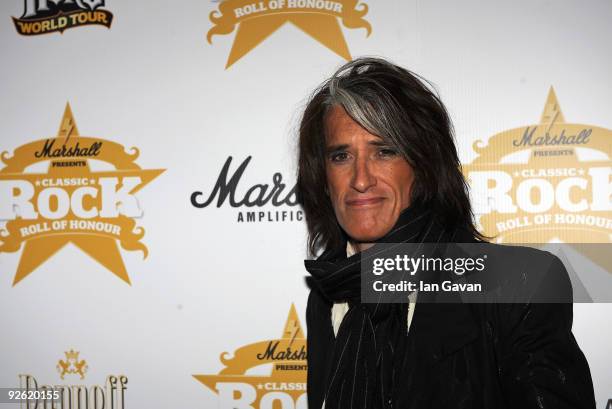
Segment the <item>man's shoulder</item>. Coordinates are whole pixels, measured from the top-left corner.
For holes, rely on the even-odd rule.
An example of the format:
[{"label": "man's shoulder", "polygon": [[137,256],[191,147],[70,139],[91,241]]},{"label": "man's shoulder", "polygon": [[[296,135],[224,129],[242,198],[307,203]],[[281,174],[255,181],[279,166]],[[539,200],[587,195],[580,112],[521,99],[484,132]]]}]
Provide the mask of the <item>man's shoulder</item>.
[{"label": "man's shoulder", "polygon": [[551,252],[529,246],[513,245],[503,245],[491,243],[478,243],[476,248],[470,248],[467,252],[471,255],[476,254],[483,258],[484,269],[469,277],[471,281],[482,282],[485,289],[484,301],[496,303],[563,303],[572,301],[572,285],[567,270],[559,257]]},{"label": "man's shoulder", "polygon": [[307,315],[321,311],[329,310],[333,303],[326,299],[319,289],[315,286],[310,286],[310,289],[307,301]]},{"label": "man's shoulder", "polygon": [[488,250],[509,267],[514,267],[514,270],[519,269],[527,274],[535,274],[541,276],[548,276],[552,273],[566,275],[566,270],[561,260],[557,255],[545,250],[525,245],[510,245],[488,244]]}]

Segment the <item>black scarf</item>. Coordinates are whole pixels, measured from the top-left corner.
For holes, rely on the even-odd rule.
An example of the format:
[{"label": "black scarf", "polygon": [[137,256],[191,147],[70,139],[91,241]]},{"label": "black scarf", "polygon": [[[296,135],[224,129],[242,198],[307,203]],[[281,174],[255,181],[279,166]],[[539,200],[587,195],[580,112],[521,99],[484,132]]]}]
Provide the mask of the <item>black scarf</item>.
[{"label": "black scarf", "polygon": [[[401,384],[394,382],[397,372],[402,372],[397,363],[402,361],[401,351],[405,350],[408,304],[364,304],[360,303],[361,291],[361,279],[360,272],[362,252],[347,258],[343,249],[336,252],[325,252],[316,260],[306,260],[305,265],[312,277],[311,284],[329,303],[348,302],[349,308],[338,331],[322,383],[325,409],[343,409],[347,408],[362,409],[388,409],[401,393]],[[440,243],[451,241],[452,237],[432,216],[431,211],[421,206],[412,206],[401,213],[396,224],[387,235],[377,241],[377,243]],[[380,251],[380,246],[375,245],[364,252],[362,256],[373,256]],[[309,332],[309,336],[318,336]]]}]

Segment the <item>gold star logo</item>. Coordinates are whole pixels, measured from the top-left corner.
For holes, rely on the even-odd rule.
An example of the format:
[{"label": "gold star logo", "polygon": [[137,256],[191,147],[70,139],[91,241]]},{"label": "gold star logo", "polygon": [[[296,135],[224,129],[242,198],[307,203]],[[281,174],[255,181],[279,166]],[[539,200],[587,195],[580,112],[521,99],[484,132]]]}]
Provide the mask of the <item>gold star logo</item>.
[{"label": "gold star logo", "polygon": [[[292,303],[281,338],[254,343],[238,348],[228,359],[229,354],[225,352],[220,356],[220,360],[225,366],[218,375],[192,375],[200,382],[205,385],[219,396],[220,401],[255,407],[259,407],[261,402],[272,397],[283,399],[290,399],[295,406],[298,400],[305,399],[307,370],[306,355],[306,341],[294,306]],[[269,376],[245,375],[248,370],[264,364],[271,364],[272,368]],[[269,397],[265,396],[270,393]]]},{"label": "gold star logo", "polygon": [[483,232],[501,243],[544,243],[555,242],[572,243],[577,247],[590,251],[590,258],[608,269],[612,267],[610,257],[593,253],[597,247],[580,246],[581,243],[612,243],[612,237],[612,131],[598,126],[566,122],[553,87],[549,91],[539,123],[508,130],[492,136],[485,145],[480,139],[472,146],[479,156],[471,163],[463,166],[466,177],[470,183],[473,195],[474,209]]},{"label": "gold star logo", "polygon": [[346,60],[350,60],[351,56],[339,22],[341,20],[346,28],[366,28],[368,37],[371,33],[371,25],[362,18],[368,13],[368,6],[356,0],[267,0],[263,1],[255,0],[225,0],[219,5],[219,9],[211,12],[210,19],[214,25],[207,34],[207,39],[210,44],[214,35],[222,35],[232,33],[238,24],[238,30],[232,46],[226,66],[228,68],[253,49],[286,23],[291,23],[300,29],[320,43]]},{"label": "gold star logo", "polygon": [[[141,250],[146,259],[147,247],[139,241],[144,235],[144,229],[137,227],[134,218],[141,216],[142,212],[135,196],[137,192],[165,170],[143,170],[134,162],[139,154],[138,149],[132,148],[132,153],[126,153],[123,146],[111,141],[80,135],[69,104],[67,105],[56,137],[31,142],[16,149],[12,158],[4,151],[0,157],[6,166],[0,170],[0,200],[5,203],[0,206],[0,220],[8,220],[0,236],[0,252],[15,252],[24,246],[13,284],[17,284],[67,244],[72,243],[108,269],[126,283],[130,282],[118,245],[127,250]],[[114,166],[115,170],[92,171],[89,164],[91,160],[101,161]],[[42,162],[48,166],[45,173],[30,172],[29,168]]]}]

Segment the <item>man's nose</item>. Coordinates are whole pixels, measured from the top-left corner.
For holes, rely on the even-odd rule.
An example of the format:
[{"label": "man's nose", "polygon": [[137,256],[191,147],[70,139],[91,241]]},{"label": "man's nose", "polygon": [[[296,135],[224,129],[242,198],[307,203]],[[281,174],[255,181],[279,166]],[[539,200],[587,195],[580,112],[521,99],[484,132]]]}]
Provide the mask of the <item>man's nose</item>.
[{"label": "man's nose", "polygon": [[371,165],[370,161],[365,157],[361,157],[354,161],[354,165],[352,178],[351,185],[354,189],[362,193],[366,191],[371,187],[376,185],[376,180],[375,176],[372,172]]}]

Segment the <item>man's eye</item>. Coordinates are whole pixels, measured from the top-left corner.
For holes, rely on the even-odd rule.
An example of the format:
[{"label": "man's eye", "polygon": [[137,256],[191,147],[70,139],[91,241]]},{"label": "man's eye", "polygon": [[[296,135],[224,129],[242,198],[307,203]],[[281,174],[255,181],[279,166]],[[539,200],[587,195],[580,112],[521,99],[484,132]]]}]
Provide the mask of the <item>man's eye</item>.
[{"label": "man's eye", "polygon": [[378,150],[378,155],[382,157],[393,157],[397,155],[398,153],[396,149],[390,148],[382,148]]},{"label": "man's eye", "polygon": [[346,152],[335,152],[330,155],[330,158],[332,162],[340,162],[344,161],[348,159],[348,153]]}]

